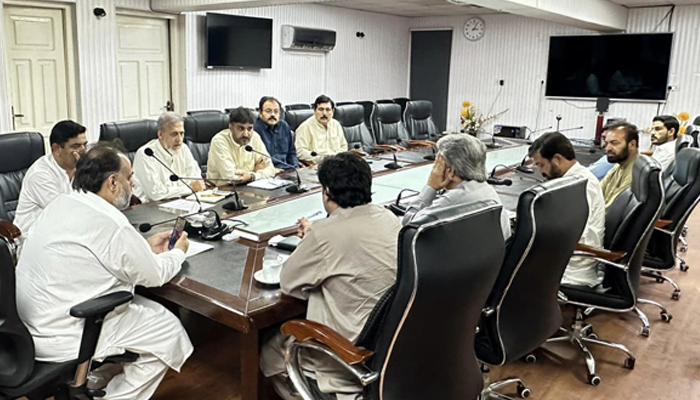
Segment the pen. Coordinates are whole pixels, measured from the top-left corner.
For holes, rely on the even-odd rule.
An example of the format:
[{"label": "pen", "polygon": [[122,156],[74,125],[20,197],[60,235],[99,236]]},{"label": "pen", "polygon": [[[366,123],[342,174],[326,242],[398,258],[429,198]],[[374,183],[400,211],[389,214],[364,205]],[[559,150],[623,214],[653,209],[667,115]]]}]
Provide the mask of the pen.
[{"label": "pen", "polygon": [[322,214],[322,211],[318,211],[306,217],[305,218],[305,219],[310,220],[312,218]]}]

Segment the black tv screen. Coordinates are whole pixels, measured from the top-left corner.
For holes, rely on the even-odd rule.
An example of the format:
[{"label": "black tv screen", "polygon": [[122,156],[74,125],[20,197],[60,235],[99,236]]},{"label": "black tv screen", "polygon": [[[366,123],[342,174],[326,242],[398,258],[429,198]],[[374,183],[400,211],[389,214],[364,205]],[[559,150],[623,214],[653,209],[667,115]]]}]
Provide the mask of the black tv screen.
[{"label": "black tv screen", "polygon": [[206,13],[207,54],[206,67],[266,68],[271,68],[272,50],[272,19],[257,18],[211,13]]},{"label": "black tv screen", "polygon": [[554,36],[550,38],[550,44],[546,91],[546,96],[553,97],[596,98],[605,97],[619,99],[650,100],[662,100],[666,98],[673,33],[661,34],[628,34],[589,36]]}]

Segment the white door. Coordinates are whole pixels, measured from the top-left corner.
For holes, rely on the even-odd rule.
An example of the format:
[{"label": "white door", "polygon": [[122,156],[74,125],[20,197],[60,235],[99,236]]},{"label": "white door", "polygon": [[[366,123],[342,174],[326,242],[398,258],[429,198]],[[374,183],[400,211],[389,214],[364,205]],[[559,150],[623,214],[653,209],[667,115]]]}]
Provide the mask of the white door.
[{"label": "white door", "polygon": [[168,20],[117,15],[117,50],[119,89],[119,106],[120,120],[141,119],[155,119],[165,110],[166,105],[171,99],[170,60],[168,29]]},{"label": "white door", "polygon": [[67,88],[67,72],[63,10],[6,6],[4,10],[4,26],[10,82],[11,100],[14,113],[15,130],[24,131],[38,131],[48,137],[55,122],[69,118],[69,96]]}]

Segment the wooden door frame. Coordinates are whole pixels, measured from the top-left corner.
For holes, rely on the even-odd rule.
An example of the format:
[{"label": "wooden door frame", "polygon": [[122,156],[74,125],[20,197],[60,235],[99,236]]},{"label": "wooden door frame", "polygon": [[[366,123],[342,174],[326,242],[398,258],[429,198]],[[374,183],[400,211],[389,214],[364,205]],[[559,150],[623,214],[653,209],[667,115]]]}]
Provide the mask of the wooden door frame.
[{"label": "wooden door frame", "polygon": [[[67,93],[68,97],[68,118],[77,121],[81,120],[80,101],[79,97],[77,67],[78,63],[77,56],[77,43],[75,9],[75,3],[49,2],[30,0],[2,0],[3,14],[3,19],[6,6],[52,9],[57,9],[62,11],[63,15],[63,26],[65,53]],[[8,49],[6,44],[4,51],[6,56],[6,64],[4,67],[7,72],[6,77],[8,90],[5,96],[8,105],[13,105],[10,93],[11,89]]]},{"label": "wooden door frame", "polygon": [[175,105],[175,111],[183,116],[187,110],[186,101],[186,78],[185,63],[186,59],[185,44],[185,15],[180,15],[167,14],[117,7],[116,14],[120,16],[137,17],[168,20],[170,79],[170,96]]}]

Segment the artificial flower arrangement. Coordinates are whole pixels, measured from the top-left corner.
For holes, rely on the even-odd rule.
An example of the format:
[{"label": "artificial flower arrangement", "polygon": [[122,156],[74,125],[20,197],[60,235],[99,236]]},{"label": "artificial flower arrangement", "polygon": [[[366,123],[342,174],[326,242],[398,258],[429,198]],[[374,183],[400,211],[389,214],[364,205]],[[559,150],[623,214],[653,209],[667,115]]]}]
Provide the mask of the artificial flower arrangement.
[{"label": "artificial flower arrangement", "polygon": [[488,116],[478,113],[476,109],[471,102],[465,100],[462,104],[462,108],[460,117],[461,127],[464,132],[471,131],[476,131],[481,128],[485,124],[496,119],[508,111],[510,109],[506,109],[498,113]]},{"label": "artificial flower arrangement", "polygon": [[690,116],[688,112],[683,111],[674,116],[679,120],[680,124],[679,133],[681,135],[685,134]]}]

